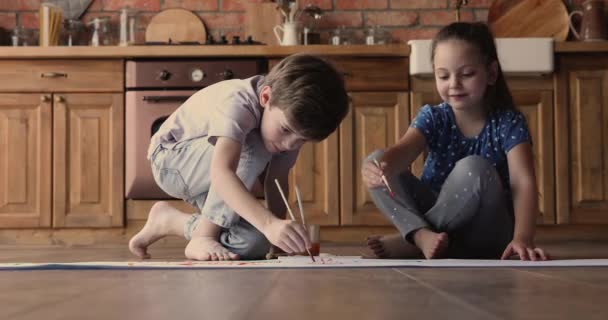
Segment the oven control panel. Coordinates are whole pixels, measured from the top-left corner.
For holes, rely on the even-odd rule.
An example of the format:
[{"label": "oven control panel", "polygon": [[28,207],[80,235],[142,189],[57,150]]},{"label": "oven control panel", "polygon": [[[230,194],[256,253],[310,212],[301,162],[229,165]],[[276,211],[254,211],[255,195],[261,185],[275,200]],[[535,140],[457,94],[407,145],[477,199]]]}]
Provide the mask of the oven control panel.
[{"label": "oven control panel", "polygon": [[156,88],[201,88],[223,80],[236,79],[244,79],[256,75],[266,73],[267,63],[265,59],[257,59],[209,59],[187,60],[133,60],[127,61],[126,68],[126,89],[141,88],[151,89]]}]

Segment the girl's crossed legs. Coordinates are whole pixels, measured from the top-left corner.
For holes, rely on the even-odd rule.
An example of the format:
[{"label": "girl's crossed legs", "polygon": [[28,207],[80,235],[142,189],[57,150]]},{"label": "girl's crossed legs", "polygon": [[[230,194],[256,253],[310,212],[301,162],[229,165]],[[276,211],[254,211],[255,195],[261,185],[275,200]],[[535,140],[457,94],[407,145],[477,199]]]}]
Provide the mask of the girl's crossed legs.
[{"label": "girl's crossed legs", "polygon": [[[498,258],[512,237],[513,227],[513,219],[507,208],[504,191],[498,173],[488,161],[479,156],[469,156],[458,161],[446,180],[439,194],[435,194],[428,186],[410,173],[406,172],[396,177],[387,177],[397,197],[392,198],[384,187],[373,188],[369,190],[373,200],[378,208],[399,229],[399,234],[383,236],[373,236],[368,239],[368,244],[378,257],[395,258],[415,258],[424,255],[427,259],[444,257],[465,258]],[[368,160],[382,155],[377,151],[368,156]]]}]

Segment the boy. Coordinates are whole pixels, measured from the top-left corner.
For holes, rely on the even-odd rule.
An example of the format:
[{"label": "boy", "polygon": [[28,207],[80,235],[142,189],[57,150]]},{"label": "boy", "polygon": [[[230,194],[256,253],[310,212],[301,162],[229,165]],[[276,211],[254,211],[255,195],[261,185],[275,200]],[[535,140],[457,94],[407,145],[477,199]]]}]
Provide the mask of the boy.
[{"label": "boy", "polygon": [[[129,247],[132,253],[142,258],[149,258],[147,246],[167,235],[183,236],[190,241],[185,250],[186,258],[197,260],[263,259],[272,244],[289,253],[304,252],[311,244],[302,225],[284,218],[286,209],[274,180],[278,178],[283,190],[287,190],[288,172],[295,162],[300,148],[304,142],[323,140],[333,132],[348,112],[348,99],[342,77],[330,64],[315,56],[298,54],[285,58],[271,70],[267,76],[256,76],[246,79],[224,81],[198,91],[167,119],[152,138],[148,153],[156,182],[168,195],[183,199],[201,212],[193,215],[179,211],[165,202],[158,202],[152,208],[145,226],[130,240]],[[268,208],[264,208],[250,192],[256,180],[266,168],[264,187]]]}]

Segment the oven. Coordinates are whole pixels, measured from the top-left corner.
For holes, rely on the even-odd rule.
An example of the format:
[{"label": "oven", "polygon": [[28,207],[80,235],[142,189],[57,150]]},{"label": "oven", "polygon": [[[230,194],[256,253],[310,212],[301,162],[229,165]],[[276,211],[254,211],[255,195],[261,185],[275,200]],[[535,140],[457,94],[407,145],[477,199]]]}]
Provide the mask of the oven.
[{"label": "oven", "polygon": [[242,79],[266,72],[266,60],[254,58],[240,59],[226,59],[204,58],[206,59],[154,60],[127,60],[126,69],[125,134],[125,195],[127,199],[172,199],[157,186],[152,174],[150,162],[146,157],[150,139],[167,117],[195,92],[205,87],[223,80],[237,78]]}]

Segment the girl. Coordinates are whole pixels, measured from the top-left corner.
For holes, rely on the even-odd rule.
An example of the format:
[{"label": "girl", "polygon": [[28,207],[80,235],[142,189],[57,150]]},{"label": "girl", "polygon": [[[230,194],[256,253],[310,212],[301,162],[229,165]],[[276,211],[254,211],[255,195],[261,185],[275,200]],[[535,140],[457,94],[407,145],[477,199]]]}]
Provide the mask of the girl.
[{"label": "girl", "polygon": [[[535,218],[538,210],[536,184],[530,138],[525,118],[516,110],[499,63],[493,36],[487,26],[481,23],[453,23],[439,31],[433,41],[431,54],[437,90],[444,102],[436,106],[424,106],[399,142],[384,151],[374,151],[366,160],[362,168],[363,178],[377,207],[397,228],[400,234],[368,237],[368,244],[378,257],[401,258],[424,255],[427,259],[448,257],[453,258],[507,258],[516,254],[523,260],[547,260],[545,252],[534,245]],[[426,147],[429,151],[420,180],[412,175],[408,168]],[[394,194],[388,193],[382,178],[384,174]]]}]

